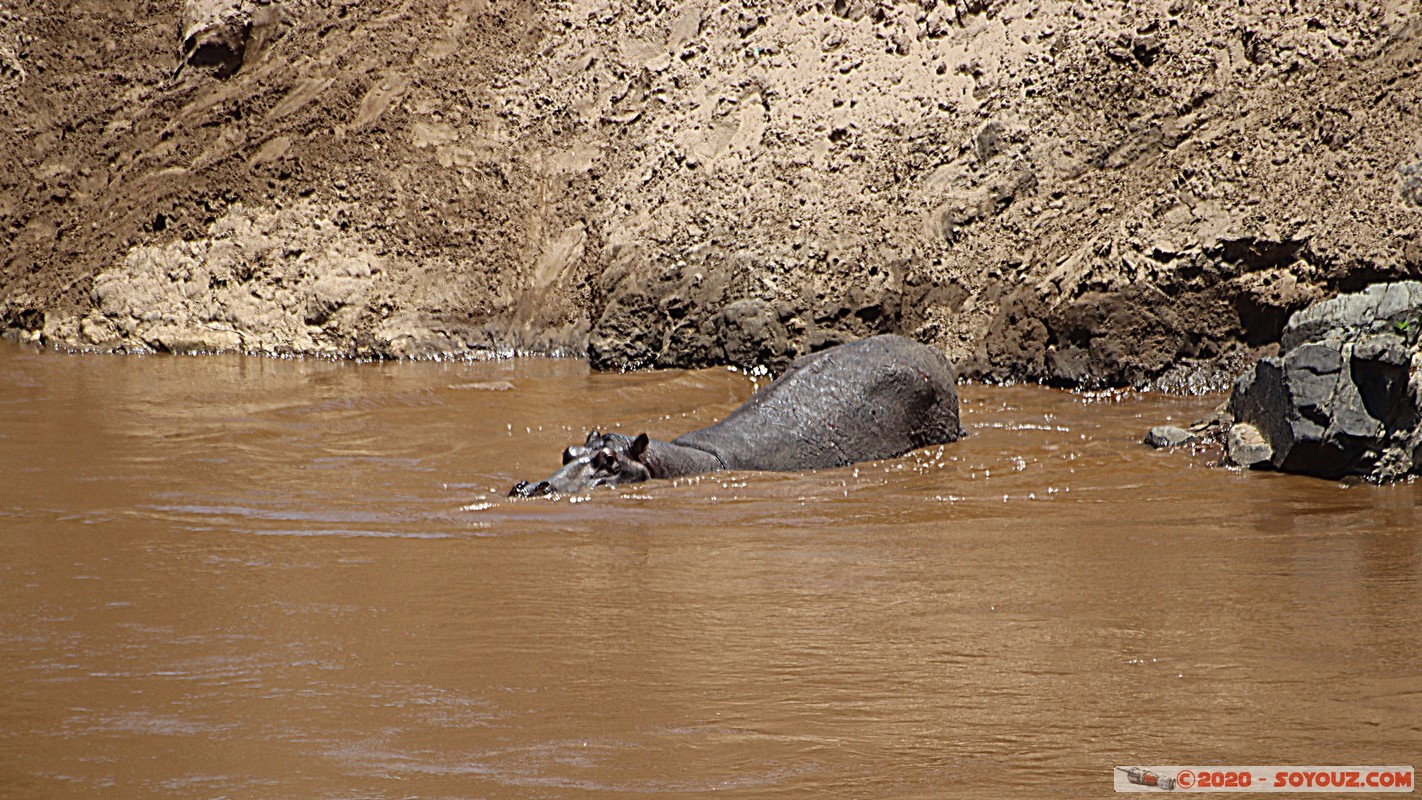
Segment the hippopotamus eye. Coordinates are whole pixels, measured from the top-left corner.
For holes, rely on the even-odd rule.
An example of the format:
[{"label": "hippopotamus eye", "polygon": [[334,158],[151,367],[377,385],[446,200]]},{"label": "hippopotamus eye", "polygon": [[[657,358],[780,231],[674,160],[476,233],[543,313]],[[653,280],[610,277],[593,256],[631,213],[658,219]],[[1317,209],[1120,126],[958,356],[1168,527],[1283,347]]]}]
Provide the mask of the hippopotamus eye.
[{"label": "hippopotamus eye", "polygon": [[595,453],[591,461],[592,465],[595,469],[615,472],[619,470],[620,466],[613,451],[609,448],[602,448]]}]

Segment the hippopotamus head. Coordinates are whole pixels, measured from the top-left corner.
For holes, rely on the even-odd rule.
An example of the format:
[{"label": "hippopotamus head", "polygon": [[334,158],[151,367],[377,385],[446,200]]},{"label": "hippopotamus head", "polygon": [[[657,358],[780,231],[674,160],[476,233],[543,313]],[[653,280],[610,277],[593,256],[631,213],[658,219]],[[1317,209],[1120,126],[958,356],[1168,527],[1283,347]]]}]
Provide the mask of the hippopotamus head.
[{"label": "hippopotamus head", "polygon": [[584,444],[570,446],[563,452],[563,467],[548,478],[534,485],[522,480],[510,490],[509,497],[530,497],[546,495],[576,493],[601,485],[613,485],[646,481],[651,477],[650,469],[641,461],[649,442],[647,434],[643,433],[634,438],[615,433],[601,434],[595,430],[590,432]]}]

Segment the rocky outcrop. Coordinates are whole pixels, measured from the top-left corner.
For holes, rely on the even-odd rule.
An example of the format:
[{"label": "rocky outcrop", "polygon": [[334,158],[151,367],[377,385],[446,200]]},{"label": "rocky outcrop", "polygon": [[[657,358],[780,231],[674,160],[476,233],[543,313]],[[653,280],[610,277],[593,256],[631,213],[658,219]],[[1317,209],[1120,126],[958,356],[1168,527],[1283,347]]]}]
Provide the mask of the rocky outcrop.
[{"label": "rocky outcrop", "polygon": [[1262,359],[1238,379],[1228,405],[1234,421],[1228,436],[1227,457],[1236,464],[1334,478],[1355,474],[1379,481],[1422,473],[1422,347],[1422,282],[1371,285],[1367,290],[1318,303],[1294,315],[1284,328],[1279,355]]}]

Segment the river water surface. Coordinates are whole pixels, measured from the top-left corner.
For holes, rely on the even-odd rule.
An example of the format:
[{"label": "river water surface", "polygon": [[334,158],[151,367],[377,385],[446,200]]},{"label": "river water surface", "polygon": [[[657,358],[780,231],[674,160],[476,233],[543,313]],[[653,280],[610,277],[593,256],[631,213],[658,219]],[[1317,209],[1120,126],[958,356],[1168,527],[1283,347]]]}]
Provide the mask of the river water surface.
[{"label": "river water surface", "polygon": [[1037,387],[961,387],[967,440],[893,461],[801,474],[738,473],[648,484],[558,501],[505,501],[511,483],[551,473],[562,448],[595,426],[669,437],[717,420],[751,394],[752,380],[724,370],[597,375],[575,361],[526,360],[480,364],[362,364],[244,358],[82,357],[0,345],[0,798],[563,798],[586,797],[882,798],[1100,796],[1110,794],[1114,764],[1416,764],[1422,746],[1422,484],[1373,487],[1213,468],[1217,451],[1158,453],[1137,443],[1151,424],[1197,419],[1221,400],[1127,393],[1073,394]]}]

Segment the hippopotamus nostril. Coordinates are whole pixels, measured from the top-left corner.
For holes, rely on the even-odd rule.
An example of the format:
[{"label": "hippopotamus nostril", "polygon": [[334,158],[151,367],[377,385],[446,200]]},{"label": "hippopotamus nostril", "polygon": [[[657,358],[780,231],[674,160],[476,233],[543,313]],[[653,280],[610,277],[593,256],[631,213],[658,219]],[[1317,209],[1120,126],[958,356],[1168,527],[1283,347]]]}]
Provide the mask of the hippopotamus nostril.
[{"label": "hippopotamus nostril", "polygon": [[512,487],[508,494],[508,497],[517,497],[528,498],[555,494],[555,490],[549,481],[542,481],[536,484],[531,484],[527,481],[520,481]]}]

